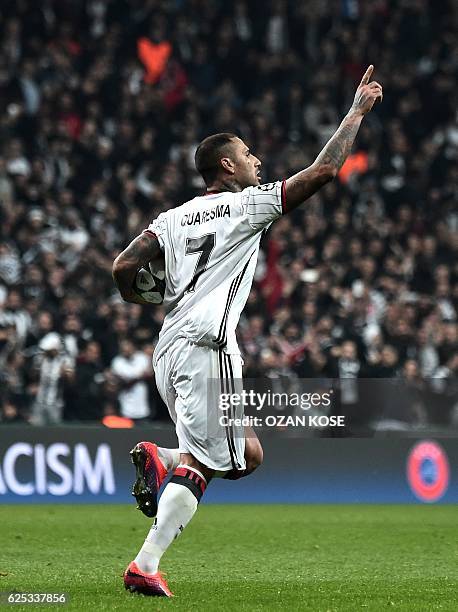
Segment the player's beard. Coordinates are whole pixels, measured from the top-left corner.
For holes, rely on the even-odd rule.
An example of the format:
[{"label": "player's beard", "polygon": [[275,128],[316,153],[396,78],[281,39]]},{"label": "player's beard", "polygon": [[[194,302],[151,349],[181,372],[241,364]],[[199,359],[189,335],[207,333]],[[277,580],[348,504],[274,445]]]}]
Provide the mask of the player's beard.
[{"label": "player's beard", "polygon": [[245,187],[242,188],[244,188],[253,186],[257,186],[261,183],[260,178],[256,173],[255,176],[250,176],[250,178],[247,178],[247,183]]}]

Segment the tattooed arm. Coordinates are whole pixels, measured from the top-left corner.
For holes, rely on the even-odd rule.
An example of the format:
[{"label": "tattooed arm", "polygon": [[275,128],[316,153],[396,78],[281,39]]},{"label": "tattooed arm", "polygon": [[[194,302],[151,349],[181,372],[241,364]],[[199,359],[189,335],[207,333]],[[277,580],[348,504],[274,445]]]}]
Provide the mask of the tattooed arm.
[{"label": "tattooed arm", "polygon": [[150,261],[162,256],[158,241],[154,233],[145,231],[134,239],[128,246],[114,261],[112,271],[113,278],[122,297],[125,301],[142,304],[148,304],[144,300],[133,291],[133,285],[137,271],[141,268],[146,266]]},{"label": "tattooed arm", "polygon": [[289,212],[298,206],[336,176],[349,154],[364,115],[369,112],[378,98],[382,99],[382,86],[375,81],[368,83],[374,67],[371,64],[366,71],[356,92],[353,104],[350,110],[343,120],[336,132],[325,146],[312,165],[286,180],[285,189],[285,212]]}]

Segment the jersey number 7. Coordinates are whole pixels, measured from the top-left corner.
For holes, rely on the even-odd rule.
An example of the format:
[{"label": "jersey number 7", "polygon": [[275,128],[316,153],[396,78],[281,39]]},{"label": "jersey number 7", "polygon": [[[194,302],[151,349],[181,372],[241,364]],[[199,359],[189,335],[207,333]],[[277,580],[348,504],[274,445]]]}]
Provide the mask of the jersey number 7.
[{"label": "jersey number 7", "polygon": [[187,238],[186,243],[186,248],[185,255],[191,255],[196,253],[200,253],[199,257],[197,261],[192,279],[187,291],[188,292],[194,291],[197,280],[207,267],[210,256],[215,246],[216,238],[216,233],[211,233],[195,238]]}]

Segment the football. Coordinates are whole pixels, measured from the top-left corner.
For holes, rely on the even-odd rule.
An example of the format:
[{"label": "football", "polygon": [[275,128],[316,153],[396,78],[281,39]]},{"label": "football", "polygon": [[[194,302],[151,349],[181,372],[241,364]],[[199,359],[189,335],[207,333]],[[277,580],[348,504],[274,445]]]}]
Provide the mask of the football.
[{"label": "football", "polygon": [[146,302],[154,304],[160,304],[163,302],[165,291],[165,271],[153,268],[151,264],[149,266],[149,270],[142,268],[137,272],[133,287],[134,291]]}]

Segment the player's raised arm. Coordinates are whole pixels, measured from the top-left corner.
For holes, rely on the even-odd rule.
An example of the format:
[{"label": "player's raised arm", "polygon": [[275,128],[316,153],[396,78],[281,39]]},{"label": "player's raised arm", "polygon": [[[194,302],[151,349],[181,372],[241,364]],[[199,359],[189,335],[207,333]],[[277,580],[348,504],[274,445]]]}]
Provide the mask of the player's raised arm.
[{"label": "player's raised arm", "polygon": [[125,301],[142,304],[148,304],[142,298],[133,291],[133,285],[137,271],[161,255],[159,243],[153,232],[145,231],[134,239],[127,248],[118,255],[114,261],[112,271],[113,278],[122,297]]},{"label": "player's raised arm", "polygon": [[367,69],[357,89],[352,106],[337,130],[325,146],[311,166],[303,170],[286,180],[285,191],[286,198],[284,212],[289,212],[298,206],[336,176],[349,154],[364,115],[370,111],[377,99],[381,100],[383,94],[381,85],[375,81],[369,82],[374,68],[371,64]]}]

